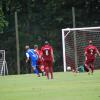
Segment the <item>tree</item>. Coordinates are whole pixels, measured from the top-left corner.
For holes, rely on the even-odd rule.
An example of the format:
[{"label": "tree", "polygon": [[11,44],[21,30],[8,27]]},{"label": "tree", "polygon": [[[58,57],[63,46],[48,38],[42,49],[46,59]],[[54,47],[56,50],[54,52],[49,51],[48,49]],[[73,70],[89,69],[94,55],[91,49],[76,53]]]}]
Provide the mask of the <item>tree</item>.
[{"label": "tree", "polygon": [[6,21],[3,13],[2,8],[0,8],[0,33],[3,33],[3,29],[8,26],[8,22]]},{"label": "tree", "polygon": [[[11,74],[14,73],[12,74],[16,73],[16,54],[15,37],[15,33],[14,12],[17,11],[18,15],[18,24],[19,32],[20,52],[20,56],[22,64],[22,73],[25,72],[25,64],[23,64],[24,60],[24,47],[25,43],[28,43],[32,45],[37,44],[41,47],[45,40],[49,40],[49,42],[53,45],[54,49],[56,63],[55,61],[55,67],[54,67],[56,71],[60,71],[63,69],[62,64],[62,56],[61,58],[62,52],[62,46],[61,30],[62,28],[73,27],[72,18],[72,9],[73,5],[75,7],[76,23],[76,27],[98,26],[99,26],[100,22],[100,0],[0,0],[0,6],[2,9],[0,8],[0,32],[3,32],[4,29],[4,35],[3,33],[1,37],[0,35],[0,48],[7,49],[7,54],[8,66]],[[8,28],[7,26],[6,30],[5,28],[9,22]],[[59,68],[56,66],[60,66]]]}]

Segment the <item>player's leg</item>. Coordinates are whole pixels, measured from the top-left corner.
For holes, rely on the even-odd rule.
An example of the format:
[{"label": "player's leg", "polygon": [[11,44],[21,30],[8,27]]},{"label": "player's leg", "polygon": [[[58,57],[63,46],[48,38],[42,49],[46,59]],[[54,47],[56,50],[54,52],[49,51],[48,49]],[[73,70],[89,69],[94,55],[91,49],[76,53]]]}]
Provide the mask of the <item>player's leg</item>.
[{"label": "player's leg", "polygon": [[49,79],[49,70],[48,65],[48,61],[44,61],[44,68],[47,79]]},{"label": "player's leg", "polygon": [[51,60],[49,63],[49,70],[51,77],[52,80],[53,78],[53,62]]},{"label": "player's leg", "polygon": [[91,74],[93,74],[94,70],[94,65],[92,63],[90,69],[91,67]]},{"label": "player's leg", "polygon": [[42,76],[46,76],[45,66],[44,61],[45,60],[41,60],[41,64]]},{"label": "player's leg", "polygon": [[38,77],[40,77],[39,70],[38,72],[37,65],[37,61],[33,60],[35,61],[32,61],[32,68],[34,73],[37,74]]},{"label": "player's leg", "polygon": [[86,60],[85,63],[85,68],[88,73],[89,75],[91,70],[90,68],[90,64],[89,60]]},{"label": "player's leg", "polygon": [[42,71],[42,76],[45,76],[44,65],[41,65],[40,67],[41,73]]},{"label": "player's leg", "polygon": [[93,74],[94,70],[94,59],[91,63],[91,67],[90,65],[91,70],[91,74]]},{"label": "player's leg", "polygon": [[40,59],[38,62],[39,68],[42,73],[42,76],[45,76],[44,68],[43,61]]}]

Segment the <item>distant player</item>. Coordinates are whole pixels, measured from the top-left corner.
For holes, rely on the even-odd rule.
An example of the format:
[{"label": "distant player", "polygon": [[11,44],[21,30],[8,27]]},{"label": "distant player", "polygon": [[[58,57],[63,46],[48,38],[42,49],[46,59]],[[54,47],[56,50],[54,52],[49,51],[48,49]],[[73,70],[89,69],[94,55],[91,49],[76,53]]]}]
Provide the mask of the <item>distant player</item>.
[{"label": "distant player", "polygon": [[100,54],[97,48],[95,48],[97,47],[93,45],[92,40],[91,41],[90,39],[89,44],[85,49],[85,68],[89,73],[90,75],[90,73],[93,74],[94,70],[94,63],[96,59],[97,53],[100,57]]},{"label": "distant player", "polygon": [[42,52],[43,51],[39,50],[38,45],[34,45],[34,49],[37,54],[38,54],[38,58],[37,65],[42,73],[42,76],[45,76],[44,68],[42,55]]},{"label": "distant player", "polygon": [[[42,57],[43,55],[44,62],[44,66],[47,78],[48,80],[49,78],[53,79],[53,67],[54,57],[53,50],[52,46],[47,42],[49,41],[45,41],[45,45],[43,46],[42,46],[41,50],[43,54]],[[50,74],[51,77],[49,77],[49,72]]]},{"label": "distant player", "polygon": [[26,60],[26,64],[29,60],[30,57],[31,61],[31,65],[34,72],[35,73],[36,73],[39,78],[40,76],[39,72],[37,68],[37,64],[38,56],[34,50],[35,49],[30,49],[29,45],[26,45],[25,47],[26,51],[26,55],[27,59]]}]

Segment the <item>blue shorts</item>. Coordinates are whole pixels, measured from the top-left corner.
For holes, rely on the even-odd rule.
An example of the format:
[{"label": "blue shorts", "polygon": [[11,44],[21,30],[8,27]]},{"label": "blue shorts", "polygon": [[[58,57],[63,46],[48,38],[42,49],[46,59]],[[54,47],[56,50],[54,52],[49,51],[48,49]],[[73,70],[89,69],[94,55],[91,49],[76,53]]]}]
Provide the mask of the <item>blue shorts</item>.
[{"label": "blue shorts", "polygon": [[33,68],[36,68],[37,64],[37,61],[35,59],[34,62],[33,60],[31,64]]},{"label": "blue shorts", "polygon": [[33,56],[32,56],[31,60],[31,64],[33,68],[36,68],[37,64],[38,57],[39,56],[35,55]]},{"label": "blue shorts", "polygon": [[36,69],[37,65],[37,62],[38,58],[37,57],[33,57],[31,60],[32,62],[31,63],[32,67]]}]

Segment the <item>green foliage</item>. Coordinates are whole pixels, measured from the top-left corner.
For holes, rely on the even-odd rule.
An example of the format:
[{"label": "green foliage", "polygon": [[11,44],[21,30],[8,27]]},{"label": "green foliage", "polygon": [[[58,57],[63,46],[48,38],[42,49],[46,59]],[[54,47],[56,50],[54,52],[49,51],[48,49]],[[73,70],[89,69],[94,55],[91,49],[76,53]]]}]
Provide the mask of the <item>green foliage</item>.
[{"label": "green foliage", "polygon": [[0,33],[2,33],[4,28],[9,25],[8,24],[8,23],[5,19],[2,9],[0,7]]},{"label": "green foliage", "polygon": [[[25,72],[24,68],[25,64],[24,65],[25,56],[25,52],[24,47],[26,43],[30,44],[32,48],[34,44],[38,44],[40,48],[43,44],[45,40],[47,40],[53,45],[54,49],[55,58],[54,69],[56,71],[61,71],[63,70],[62,57],[62,42],[61,30],[62,28],[73,27],[72,16],[72,6],[76,7],[75,8],[76,26],[77,27],[82,27],[95,26],[99,26],[100,24],[100,4],[99,0],[2,0],[0,4],[1,4],[2,9],[0,9],[0,32],[4,31],[5,34],[1,35],[0,33],[0,48],[2,49],[6,49],[7,51],[7,59],[10,72],[10,74],[15,73],[17,68],[16,65],[16,45],[15,31],[14,16],[14,12],[17,11],[18,15],[18,27],[19,31],[20,49],[20,53],[21,65],[23,68],[24,69],[21,68],[21,73]],[[13,68],[11,67],[16,66]],[[8,26],[8,27],[5,26],[9,25]],[[12,51],[10,50],[11,48],[12,50]]]}]

